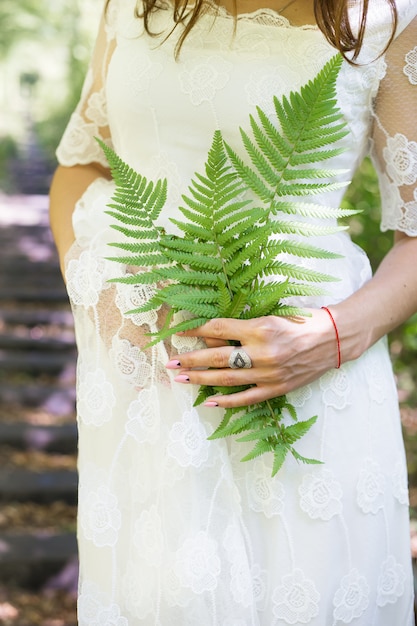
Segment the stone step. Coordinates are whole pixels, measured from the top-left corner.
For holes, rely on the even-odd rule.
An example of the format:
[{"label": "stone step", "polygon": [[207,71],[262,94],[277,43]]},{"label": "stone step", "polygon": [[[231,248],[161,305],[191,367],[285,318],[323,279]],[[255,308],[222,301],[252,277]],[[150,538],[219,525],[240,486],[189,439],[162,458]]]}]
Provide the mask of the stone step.
[{"label": "stone step", "polygon": [[18,449],[29,450],[35,450],[63,454],[75,454],[77,450],[77,427],[75,423],[71,424],[64,424],[56,426],[35,425],[19,422],[4,423],[0,422],[0,445],[7,445]]},{"label": "stone step", "polygon": [[5,467],[0,474],[0,502],[15,501],[31,501],[46,504],[57,500],[61,500],[71,504],[76,504],[77,500],[77,493],[78,477],[76,471],[68,470],[54,470],[38,472],[22,469],[11,468]]},{"label": "stone step", "polygon": [[7,351],[25,351],[50,352],[73,351],[75,347],[75,340],[73,332],[66,331],[65,333],[61,333],[60,338],[48,337],[31,337],[29,333],[28,336],[21,336],[14,334],[7,333],[9,334],[0,333],[0,349]]},{"label": "stone step", "polygon": [[65,287],[58,285],[55,287],[45,285],[41,287],[34,285],[26,286],[17,284],[0,288],[0,302],[37,303],[52,303],[57,304],[68,303],[68,296]]},{"label": "stone step", "polygon": [[18,279],[23,280],[29,278],[56,278],[62,281],[61,274],[60,275],[58,260],[36,261],[32,261],[23,255],[12,255],[3,250],[5,258],[1,260],[2,270],[0,277],[2,281],[14,280]]},{"label": "stone step", "polygon": [[[7,421],[7,405],[26,407],[43,407],[55,415],[64,415],[69,413],[73,410],[75,399],[75,390],[74,371],[73,376],[68,375],[68,379],[61,384],[64,386],[41,384],[42,383],[30,384],[0,384],[0,420],[4,412],[4,417]],[[1,405],[5,406],[4,411]]]},{"label": "stone step", "polygon": [[68,363],[76,358],[75,351],[68,350],[64,352],[63,351],[55,352],[38,352],[22,351],[11,353],[0,350],[0,371],[8,372],[15,371],[36,374],[42,373],[53,374],[59,374],[65,367]]},{"label": "stone step", "polygon": [[65,328],[73,328],[73,317],[68,304],[66,307],[59,310],[39,308],[41,309],[29,307],[30,308],[13,307],[6,309],[0,309],[0,319],[4,324],[13,325],[22,325],[30,327],[52,325]]},{"label": "stone step", "polygon": [[15,533],[9,532],[0,534],[0,582],[4,584],[32,588],[40,588],[53,576],[57,574],[67,564],[75,561],[77,553],[76,533],[40,532],[29,533]]}]

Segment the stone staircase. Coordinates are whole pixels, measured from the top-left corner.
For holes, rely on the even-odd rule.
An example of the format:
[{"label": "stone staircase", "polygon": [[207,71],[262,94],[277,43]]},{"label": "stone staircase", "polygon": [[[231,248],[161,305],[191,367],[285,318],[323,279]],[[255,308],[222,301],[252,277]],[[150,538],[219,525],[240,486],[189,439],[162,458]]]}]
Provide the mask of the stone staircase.
[{"label": "stone staircase", "polygon": [[[74,384],[76,355],[71,314],[48,224],[46,196],[30,196],[10,197],[0,196],[0,580],[2,586],[41,588],[67,567],[73,567],[72,585],[76,585],[76,552],[75,523],[77,492],[77,476],[75,466],[77,436],[74,412],[75,399]],[[60,510],[65,511],[64,519],[60,519]]]}]

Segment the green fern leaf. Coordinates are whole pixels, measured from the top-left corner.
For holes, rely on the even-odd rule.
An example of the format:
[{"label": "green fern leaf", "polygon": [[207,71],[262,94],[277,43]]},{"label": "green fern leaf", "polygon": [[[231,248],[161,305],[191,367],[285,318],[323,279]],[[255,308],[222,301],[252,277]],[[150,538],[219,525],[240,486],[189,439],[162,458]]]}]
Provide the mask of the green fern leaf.
[{"label": "green fern leaf", "polygon": [[258,457],[267,452],[269,452],[274,449],[271,444],[267,441],[261,440],[255,445],[251,452],[245,455],[241,460],[242,462],[246,462],[254,459]]},{"label": "green fern leaf", "polygon": [[[121,255],[110,258],[140,269],[135,275],[115,278],[114,282],[152,285],[154,294],[135,311],[150,311],[166,304],[170,311],[161,329],[151,335],[149,347],[178,332],[191,329],[219,316],[242,319],[271,315],[294,317],[309,315],[304,310],[286,301],[289,297],[318,295],[324,292],[323,285],[335,279],[326,273],[303,267],[302,259],[332,260],[340,255],[305,242],[305,238],[333,234],[345,229],[336,220],[353,213],[297,199],[343,188],[345,171],[322,167],[323,162],[341,153],[341,141],[346,134],[346,125],[336,105],[336,79],[343,58],[337,54],[325,66],[316,77],[299,90],[274,101],[275,116],[269,117],[259,107],[249,120],[249,130],[240,129],[242,146],[238,151],[225,143],[220,131],[215,131],[203,172],[196,172],[180,207],[181,219],[170,219],[182,236],[166,235],[156,222],[166,200],[166,184],[165,180],[149,181],[135,172],[107,147],[103,146],[117,187],[107,211],[115,222],[112,226],[127,239],[112,245]],[[242,460],[249,460],[267,452],[273,453],[273,475],[279,470],[289,452],[299,461],[310,463],[316,461],[301,456],[292,445],[306,434],[317,418],[299,422],[294,407],[282,396],[252,406],[227,409],[221,422],[209,439],[240,435],[240,441],[256,442],[254,447]],[[195,405],[200,404],[212,395],[237,393],[251,387],[243,385],[238,387],[200,387]],[[187,318],[174,325],[173,314],[187,311]],[[280,261],[279,254],[291,254],[295,263]],[[286,426],[283,417],[289,414],[295,422]],[[249,195],[257,197],[256,206]]]},{"label": "green fern leaf", "polygon": [[313,464],[315,465],[324,463],[321,461],[316,459],[305,457],[299,454],[293,447],[289,447],[289,449],[291,453],[296,460],[301,462],[305,464]]},{"label": "green fern leaf", "polygon": [[284,253],[291,254],[300,258],[310,258],[333,259],[338,259],[343,258],[342,255],[322,249],[304,242],[300,242],[284,240],[285,241],[280,242],[279,247],[280,251]]},{"label": "green fern leaf", "polygon": [[285,460],[288,453],[288,448],[281,444],[277,444],[274,448],[273,464],[272,473],[272,477],[276,475],[281,468]]},{"label": "green fern leaf", "polygon": [[289,426],[283,428],[283,436],[286,443],[292,444],[306,434],[312,426],[317,420],[317,416],[313,416],[313,417],[307,420],[303,421],[299,421]]}]

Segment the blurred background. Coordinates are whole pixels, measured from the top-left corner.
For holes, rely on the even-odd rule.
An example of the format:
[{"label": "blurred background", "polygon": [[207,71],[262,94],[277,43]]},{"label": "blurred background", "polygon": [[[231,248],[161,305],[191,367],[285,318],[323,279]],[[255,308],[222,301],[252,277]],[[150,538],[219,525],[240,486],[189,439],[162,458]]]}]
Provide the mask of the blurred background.
[{"label": "blurred background", "polygon": [[77,477],[76,472],[76,454],[77,440],[74,410],[75,347],[72,318],[48,224],[48,189],[55,164],[55,148],[71,113],[77,103],[104,0],[1,0],[0,5],[0,624],[7,626],[76,626],[77,556],[75,534]]},{"label": "blurred background", "polygon": [[[48,187],[56,164],[54,153],[66,123],[78,100],[102,6],[102,0],[41,0],[0,0],[0,414],[0,624],[7,626],[76,626],[75,599],[77,580],[77,562],[75,532],[76,506],[76,434],[74,406],[75,346],[71,315],[48,225]],[[417,315],[390,337],[390,350],[396,374],[409,469],[412,532],[410,540],[417,557]],[[350,230],[355,241],[366,250],[374,268],[392,244],[392,235],[379,232],[379,192],[374,170],[366,159],[346,194],[345,206],[359,208],[363,212],[350,220]]]}]

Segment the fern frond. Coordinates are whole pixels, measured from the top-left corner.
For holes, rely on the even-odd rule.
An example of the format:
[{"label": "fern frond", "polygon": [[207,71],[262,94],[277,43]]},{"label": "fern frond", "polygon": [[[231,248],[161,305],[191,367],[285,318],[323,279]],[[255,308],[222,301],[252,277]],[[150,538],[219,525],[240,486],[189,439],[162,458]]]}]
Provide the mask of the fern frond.
[{"label": "fern frond", "polygon": [[308,268],[304,268],[300,265],[296,265],[280,261],[276,261],[263,271],[265,275],[280,275],[286,278],[292,278],[296,280],[313,282],[317,283],[330,282],[334,282],[340,280],[330,275]]},{"label": "fern frond", "polygon": [[[229,436],[240,433],[246,430],[250,424],[254,422],[256,418],[250,410],[245,410],[237,419],[234,419],[231,423],[229,419],[228,424],[220,429],[220,424],[217,428],[210,436],[209,439],[223,438]],[[263,410],[263,414],[266,412]]]},{"label": "fern frond", "polygon": [[[196,245],[194,241],[189,239],[172,236],[164,236],[161,240],[161,246],[164,250],[164,254],[168,254],[167,249],[188,254],[195,255]],[[213,242],[205,242],[199,241],[198,248],[199,255],[211,256],[217,253],[217,245]]]},{"label": "fern frond", "polygon": [[[216,317],[247,319],[268,315],[304,318],[310,314],[291,303],[287,298],[322,295],[325,284],[336,279],[326,273],[302,267],[301,259],[333,260],[340,255],[303,241],[309,237],[323,237],[346,229],[337,224],[337,220],[353,213],[298,199],[341,189],[346,172],[322,166],[323,162],[340,154],[343,148],[339,143],[347,133],[346,125],[336,103],[336,79],[342,60],[341,55],[335,55],[316,76],[299,90],[274,101],[274,114],[270,117],[258,107],[249,120],[249,130],[240,129],[242,148],[238,151],[225,143],[220,131],[215,131],[203,172],[195,172],[179,209],[182,218],[170,219],[182,236],[167,235],[156,222],[166,200],[166,184],[164,180],[150,181],[136,173],[103,144],[116,184],[116,190],[107,211],[115,223],[111,225],[128,240],[111,244],[121,255],[111,259],[140,268],[136,275],[114,278],[113,282],[152,285],[153,295],[136,312],[150,311],[168,304],[169,311],[160,330],[150,334],[150,347],[178,332],[193,329]],[[255,443],[254,448],[241,460],[250,460],[269,451],[273,456],[273,476],[279,469],[290,452],[296,460],[308,463],[317,462],[300,455],[292,445],[308,432],[317,417],[299,423],[295,410],[283,395],[251,406],[227,409],[221,422],[209,439],[239,435],[239,441]],[[245,385],[233,387],[217,386],[200,388],[195,404],[200,404],[214,394],[236,394],[252,386]],[[182,311],[188,312],[187,319],[175,324],[173,315]],[[281,254],[292,255],[295,263],[283,262]],[[294,423],[287,425],[283,418],[289,414]],[[256,204],[248,198],[249,194],[258,198]]]},{"label": "fern frond", "polygon": [[[294,180],[311,179],[315,180],[323,178],[333,178],[340,174],[344,173],[343,170],[321,169],[316,168],[306,169],[302,169],[298,168],[293,170],[292,169],[288,169],[283,172],[283,180],[289,181],[290,180]],[[341,183],[341,186],[346,186],[346,183]]]},{"label": "fern frond", "polygon": [[327,192],[336,191],[347,186],[347,182],[333,183],[302,183],[297,181],[296,183],[289,184],[282,182],[276,190],[276,195],[280,197],[289,196],[300,196],[298,197],[313,195],[317,195]]},{"label": "fern frond", "polygon": [[110,256],[106,258],[109,260],[128,265],[147,266],[152,267],[156,265],[165,263],[167,259],[165,255],[155,252],[156,253],[144,254],[140,255],[120,256]]},{"label": "fern frond", "polygon": [[240,216],[238,220],[233,220],[233,215],[220,221],[216,226],[215,232],[217,236],[217,240],[220,245],[224,246],[238,236],[245,233],[246,230],[253,228],[260,219],[264,216],[264,212],[253,210],[252,213]]},{"label": "fern frond", "polygon": [[300,283],[288,282],[285,292],[285,297],[294,296],[300,297],[301,296],[305,297],[308,296],[317,296],[326,295],[328,292],[321,287],[307,283]]},{"label": "fern frond", "polygon": [[[146,229],[140,230],[136,227],[140,224],[135,223],[136,228],[126,228],[118,224],[113,224],[111,225],[113,229],[123,234],[127,238],[141,239],[148,240],[158,240],[162,233],[162,229],[157,228],[154,232]],[[111,212],[105,212],[110,215],[111,215]]]},{"label": "fern frond", "polygon": [[164,328],[154,333],[149,333],[153,338],[144,348],[149,348],[153,346],[175,334],[183,331],[192,330],[206,323],[210,319],[206,317],[196,317],[194,318],[185,320],[179,323],[174,326],[168,328]]},{"label": "fern frond", "polygon": [[274,193],[267,187],[259,176],[249,167],[245,163],[229,145],[225,144],[228,155],[234,167],[241,178],[254,193],[262,200],[271,202],[274,197]]},{"label": "fern frond", "polygon": [[277,444],[274,449],[273,464],[272,473],[272,477],[276,475],[281,468],[283,464],[288,453],[288,447],[284,446],[281,444]]},{"label": "fern frond", "polygon": [[[273,201],[274,197],[287,195],[300,196],[337,188],[341,183],[326,183],[309,185],[301,182],[304,178],[333,178],[337,172],[315,168],[312,173],[307,170],[292,170],[291,158],[293,154],[310,152],[308,162],[313,163],[317,154],[317,161],[323,160],[323,148],[342,139],[347,133],[340,111],[335,107],[335,82],[341,63],[341,55],[335,55],[325,66],[316,77],[301,89],[299,93],[291,92],[289,98],[284,96],[281,101],[275,97],[274,104],[280,131],[258,106],[259,124],[252,115],[250,121],[254,139],[253,141],[242,128],[241,133],[243,145],[254,167],[255,171],[248,167],[230,146],[226,146],[228,154],[236,170],[244,181],[258,197],[265,201]],[[293,180],[294,184],[282,184],[286,181]]]},{"label": "fern frond", "polygon": [[300,307],[293,306],[280,303],[274,310],[274,315],[282,317],[295,317],[293,318],[299,317],[303,318],[304,317],[308,317],[309,315],[305,310]]},{"label": "fern frond", "polygon": [[271,230],[273,234],[291,234],[300,235],[304,237],[325,236],[346,230],[346,226],[315,224],[305,222],[274,220],[271,225]]},{"label": "fern frond", "polygon": [[245,455],[241,460],[242,462],[246,462],[254,459],[258,457],[267,452],[270,452],[273,448],[272,444],[267,441],[261,440],[257,442],[252,451]]},{"label": "fern frond", "polygon": [[216,257],[209,257],[194,253],[195,254],[183,252],[179,250],[166,248],[164,251],[165,258],[181,265],[189,265],[200,270],[210,270],[216,272],[220,271],[222,268],[221,260]]},{"label": "fern frond", "polygon": [[296,460],[301,462],[305,464],[322,464],[323,462],[319,460],[311,458],[308,458],[301,455],[291,446],[290,445],[289,449],[291,453]]},{"label": "fern frond", "polygon": [[192,272],[187,268],[173,265],[173,266],[161,268],[158,269],[158,278],[165,280],[171,280],[185,286],[189,286],[193,285],[200,286],[214,286],[217,284],[218,274],[211,272],[193,270]]},{"label": "fern frond", "polygon": [[313,416],[313,417],[307,420],[303,421],[298,421],[295,423],[283,428],[282,432],[285,443],[292,444],[306,434],[317,420],[317,416]]},{"label": "fern frond", "polygon": [[304,242],[284,240],[278,244],[281,252],[297,256],[301,258],[335,259],[343,258],[342,255],[308,244]]},{"label": "fern frond", "polygon": [[360,211],[339,208],[329,207],[322,205],[311,203],[285,201],[280,200],[274,202],[271,206],[271,213],[275,215],[280,212],[285,214],[298,215],[305,217],[309,217],[317,219],[332,219],[336,220],[345,217],[349,217],[358,213]]},{"label": "fern frond", "polygon": [[248,289],[242,289],[234,294],[233,298],[225,311],[224,316],[230,318],[239,318],[247,305],[248,299]]},{"label": "fern frond", "polygon": [[276,426],[266,426],[266,427],[242,436],[236,439],[240,442],[249,442],[259,440],[267,440],[275,438],[277,434]]}]

